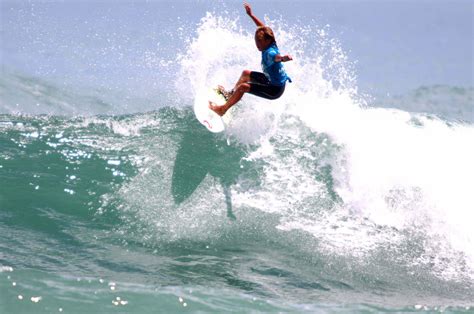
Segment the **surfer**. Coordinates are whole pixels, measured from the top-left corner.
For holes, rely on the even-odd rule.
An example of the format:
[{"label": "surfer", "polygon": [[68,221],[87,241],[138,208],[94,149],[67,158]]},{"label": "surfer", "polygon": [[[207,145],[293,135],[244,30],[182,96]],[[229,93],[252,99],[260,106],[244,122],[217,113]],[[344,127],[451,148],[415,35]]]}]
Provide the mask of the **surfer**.
[{"label": "surfer", "polygon": [[221,116],[225,114],[227,110],[237,103],[243,97],[244,93],[248,93],[268,99],[277,99],[282,95],[285,89],[286,80],[291,82],[284,69],[282,62],[292,61],[291,55],[280,55],[273,31],[252,13],[251,6],[245,2],[244,7],[249,17],[253,20],[257,27],[255,34],[255,42],[258,50],[262,52],[262,60],[261,62],[263,73],[249,70],[244,70],[241,75],[235,86],[231,91],[227,91],[220,85],[217,90],[226,98],[226,103],[220,107],[209,100],[209,108]]}]

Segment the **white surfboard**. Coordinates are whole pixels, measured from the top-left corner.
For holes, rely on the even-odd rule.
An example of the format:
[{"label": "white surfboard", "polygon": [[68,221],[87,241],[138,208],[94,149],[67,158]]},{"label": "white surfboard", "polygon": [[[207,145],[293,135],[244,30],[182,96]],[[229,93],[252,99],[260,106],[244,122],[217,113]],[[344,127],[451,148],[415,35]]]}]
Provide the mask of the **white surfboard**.
[{"label": "white surfboard", "polygon": [[217,105],[224,105],[226,102],[225,98],[213,88],[211,88],[196,95],[194,106],[194,111],[195,115],[199,122],[207,128],[210,132],[217,133],[225,131],[225,124],[222,118],[216,113],[209,108],[209,101],[211,101]]}]

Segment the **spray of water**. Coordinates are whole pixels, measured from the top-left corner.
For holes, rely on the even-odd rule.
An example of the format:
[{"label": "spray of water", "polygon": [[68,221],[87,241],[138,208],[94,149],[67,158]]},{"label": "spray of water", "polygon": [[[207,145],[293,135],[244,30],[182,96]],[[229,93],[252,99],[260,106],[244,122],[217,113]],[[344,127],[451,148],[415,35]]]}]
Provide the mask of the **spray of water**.
[{"label": "spray of water", "polygon": [[[274,29],[281,52],[293,54],[295,60],[284,65],[294,82],[288,85],[285,94],[279,100],[267,101],[247,94],[231,113],[232,117],[226,136],[235,142],[248,146],[249,154],[242,159],[243,168],[247,162],[259,171],[259,181],[248,184],[253,179],[244,175],[231,188],[234,208],[258,210],[262,213],[279,216],[276,229],[302,231],[319,240],[319,248],[335,254],[363,257],[384,250],[390,252],[388,260],[400,255],[406,267],[424,265],[441,278],[474,278],[474,247],[472,186],[474,151],[473,145],[474,131],[473,125],[449,124],[441,120],[398,110],[367,107],[357,91],[357,83],[352,66],[337,40],[330,37],[330,28],[288,26],[281,21],[267,21]],[[200,92],[218,84],[231,88],[243,69],[259,70],[260,56],[254,45],[253,34],[242,29],[238,20],[208,14],[201,21],[195,37],[187,39],[188,47],[175,59],[181,70],[175,83],[178,95],[191,103]],[[210,238],[227,225],[220,215],[220,208],[224,207],[221,188],[213,188],[214,182],[209,177],[189,200],[179,206],[182,210],[177,211],[171,199],[140,198],[128,200],[142,207],[142,220],[175,238]],[[172,176],[163,169],[171,169],[173,157],[169,155],[170,165],[160,162],[160,174],[145,172],[126,188],[137,187],[141,194],[151,186],[168,186],[163,178]],[[160,214],[156,215],[156,203],[160,203]]]}]

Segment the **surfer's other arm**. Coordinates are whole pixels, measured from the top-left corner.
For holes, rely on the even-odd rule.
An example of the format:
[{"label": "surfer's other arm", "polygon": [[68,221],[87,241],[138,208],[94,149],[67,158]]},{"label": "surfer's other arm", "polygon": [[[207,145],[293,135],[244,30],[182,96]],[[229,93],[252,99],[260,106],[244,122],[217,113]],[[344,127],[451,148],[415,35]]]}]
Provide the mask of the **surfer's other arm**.
[{"label": "surfer's other arm", "polygon": [[274,61],[277,62],[285,62],[293,60],[292,56],[290,55],[284,55],[282,56],[278,54],[277,56],[276,54]]},{"label": "surfer's other arm", "polygon": [[257,27],[261,26],[265,26],[265,24],[259,19],[254,15],[253,15],[251,7],[247,2],[244,2],[244,7],[246,11],[249,16],[254,22],[257,26]]}]

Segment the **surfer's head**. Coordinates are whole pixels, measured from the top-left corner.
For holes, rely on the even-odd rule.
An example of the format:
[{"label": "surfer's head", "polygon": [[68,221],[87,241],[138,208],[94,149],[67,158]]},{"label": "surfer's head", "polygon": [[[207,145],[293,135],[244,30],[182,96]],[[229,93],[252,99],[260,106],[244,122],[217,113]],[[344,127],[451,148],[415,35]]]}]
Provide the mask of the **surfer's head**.
[{"label": "surfer's head", "polygon": [[276,42],[274,34],[271,28],[267,26],[259,26],[256,31],[255,34],[255,39],[256,45],[259,51],[262,51],[269,47],[272,44]]}]

